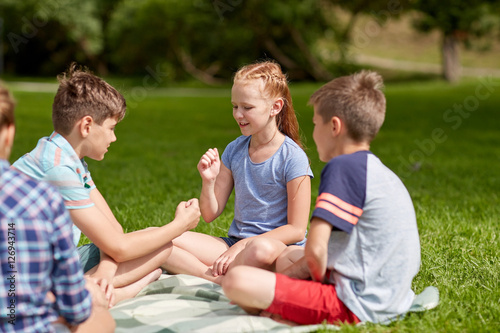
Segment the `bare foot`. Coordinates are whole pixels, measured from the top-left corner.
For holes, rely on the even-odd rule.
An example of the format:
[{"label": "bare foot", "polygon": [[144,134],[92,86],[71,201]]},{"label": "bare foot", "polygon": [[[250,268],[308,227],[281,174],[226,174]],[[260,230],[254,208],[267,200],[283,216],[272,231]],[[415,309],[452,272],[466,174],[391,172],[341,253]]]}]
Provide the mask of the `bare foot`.
[{"label": "bare foot", "polygon": [[110,305],[111,307],[123,300],[134,297],[146,286],[150,283],[156,281],[161,276],[162,270],[158,268],[135,282],[123,287],[115,289],[115,303]]}]

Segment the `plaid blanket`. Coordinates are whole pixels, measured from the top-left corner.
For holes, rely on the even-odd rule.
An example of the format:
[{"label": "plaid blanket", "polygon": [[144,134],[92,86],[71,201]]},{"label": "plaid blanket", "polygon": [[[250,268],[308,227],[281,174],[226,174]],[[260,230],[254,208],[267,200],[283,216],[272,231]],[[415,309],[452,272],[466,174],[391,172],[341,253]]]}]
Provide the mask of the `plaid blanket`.
[{"label": "plaid blanket", "polygon": [[161,278],[145,287],[135,298],[126,300],[121,302],[111,309],[111,313],[116,322],[116,333],[186,332],[285,332],[296,333],[317,331],[319,329],[327,329],[337,330],[338,327],[330,325],[290,326],[279,323],[269,318],[249,315],[239,307],[230,303],[227,297],[225,297],[220,286],[203,279],[187,275],[164,275]]},{"label": "plaid blanket", "polygon": [[[229,299],[224,295],[221,287],[204,279],[187,275],[164,275],[161,278],[145,287],[135,298],[126,300],[121,302],[111,309],[111,313],[117,323],[116,333],[191,332],[269,332],[296,333],[322,331],[334,331],[339,329],[336,325],[322,325],[290,326],[275,321],[269,318],[249,315],[239,307],[230,303]],[[416,297],[409,311],[414,312],[425,311],[436,307],[439,302],[439,293],[436,287],[428,287]]]}]

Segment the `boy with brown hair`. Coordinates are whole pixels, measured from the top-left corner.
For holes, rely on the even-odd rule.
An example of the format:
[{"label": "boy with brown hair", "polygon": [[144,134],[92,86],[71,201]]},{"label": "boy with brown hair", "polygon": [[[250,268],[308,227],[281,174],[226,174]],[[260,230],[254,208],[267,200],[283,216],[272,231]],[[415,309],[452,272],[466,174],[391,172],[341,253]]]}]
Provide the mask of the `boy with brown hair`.
[{"label": "boy with brown hair", "polygon": [[[7,160],[10,154],[15,132],[14,115],[15,102],[7,89],[0,84],[0,270],[0,332],[69,332],[70,327],[74,332],[89,332],[97,329],[101,332],[114,332],[115,324],[108,310],[107,302],[102,292],[94,282],[84,280],[76,249],[72,242],[72,222],[59,193],[47,183],[34,180],[10,168]],[[104,285],[106,281],[99,281]]]},{"label": "boy with brown hair", "polygon": [[82,231],[93,243],[79,248],[80,260],[86,274],[111,281],[114,292],[111,287],[106,293],[111,305],[121,300],[134,296],[147,284],[157,279],[161,273],[160,265],[168,258],[172,248],[171,240],[186,231],[196,227],[200,216],[198,200],[194,199],[179,204],[173,221],[161,227],[125,233],[103,197],[95,186],[87,166],[83,158],[88,157],[95,160],[102,160],[111,143],[117,140],[114,131],[116,124],[124,118],[126,107],[125,100],[119,92],[103,80],[85,70],[80,70],[76,64],[72,64],[68,72],[58,77],[60,84],[54,100],[52,115],[54,130],[51,136],[40,139],[36,148],[22,157],[13,164],[15,168],[33,178],[46,180],[56,186],[62,195],[74,223],[74,243],[78,243]]},{"label": "boy with brown hair", "polygon": [[[408,311],[415,297],[410,285],[420,266],[420,246],[415,214],[411,198],[401,180],[380,161],[369,149],[384,120],[386,103],[382,88],[383,82],[381,76],[374,72],[363,71],[356,74],[335,79],[326,84],[312,95],[310,102],[314,107],[314,127],[313,138],[316,144],[320,160],[327,163],[322,172],[317,201],[312,215],[309,236],[302,256],[290,267],[288,275],[277,274],[252,267],[240,266],[229,271],[222,283],[224,291],[231,300],[251,312],[262,311],[273,317],[301,324],[333,323],[384,322],[392,320]],[[299,249],[285,250],[288,256],[295,255]],[[312,277],[313,281],[293,279]]]}]

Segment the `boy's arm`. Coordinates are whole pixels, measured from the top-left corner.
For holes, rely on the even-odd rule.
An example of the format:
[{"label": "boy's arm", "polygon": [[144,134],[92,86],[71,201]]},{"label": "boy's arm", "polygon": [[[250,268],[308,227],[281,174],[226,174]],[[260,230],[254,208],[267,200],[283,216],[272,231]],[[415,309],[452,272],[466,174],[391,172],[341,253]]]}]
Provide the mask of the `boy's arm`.
[{"label": "boy's arm", "polygon": [[98,190],[99,189],[95,188],[91,190],[90,194],[90,198],[95,205],[106,217],[116,229],[118,232],[122,232],[123,234],[123,229],[121,225],[115,217],[109,206],[102,195]]},{"label": "boy's arm", "polygon": [[96,205],[88,208],[80,209],[70,209],[70,215],[75,225],[102,251],[118,262],[122,262],[138,258],[144,256],[153,252],[184,232],[194,228],[198,223],[200,215],[198,199],[192,199],[187,202],[181,202],[176,209],[175,219],[168,224],[158,228],[142,230],[139,232],[132,232],[125,234],[119,231],[107,217]]},{"label": "boy's arm", "polygon": [[328,251],[328,244],[332,229],[332,225],[324,220],[316,217],[312,217],[308,239],[305,248],[305,259],[313,280],[320,282],[323,282],[325,277]]}]

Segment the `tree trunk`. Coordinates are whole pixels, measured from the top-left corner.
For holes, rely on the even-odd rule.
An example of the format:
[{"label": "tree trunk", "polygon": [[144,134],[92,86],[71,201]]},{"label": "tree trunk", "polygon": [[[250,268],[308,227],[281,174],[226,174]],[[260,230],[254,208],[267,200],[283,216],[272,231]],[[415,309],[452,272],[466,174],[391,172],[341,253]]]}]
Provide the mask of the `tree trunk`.
[{"label": "tree trunk", "polygon": [[289,31],[293,40],[308,62],[311,68],[309,71],[314,78],[319,81],[326,81],[332,79],[332,75],[319,61],[312,53],[309,47],[303,38],[301,32],[294,27],[289,27]]},{"label": "tree trunk", "polygon": [[459,40],[456,35],[452,33],[453,34],[445,34],[443,41],[442,48],[443,74],[445,79],[450,82],[456,82],[459,80],[461,73],[461,67],[459,53]]},{"label": "tree trunk", "polygon": [[262,35],[261,41],[262,40],[264,46],[278,62],[289,69],[294,69],[299,67],[294,61],[285,54],[282,51],[278,46],[274,40],[266,33],[266,35]]},{"label": "tree trunk", "polygon": [[216,85],[224,83],[225,81],[221,79],[214,77],[220,68],[220,65],[216,64],[212,64],[207,70],[203,70],[196,67],[190,55],[186,52],[180,47],[175,47],[172,43],[171,46],[180,62],[183,69],[189,74],[200,81],[209,85]]}]

